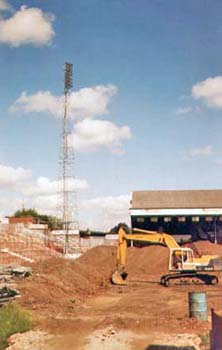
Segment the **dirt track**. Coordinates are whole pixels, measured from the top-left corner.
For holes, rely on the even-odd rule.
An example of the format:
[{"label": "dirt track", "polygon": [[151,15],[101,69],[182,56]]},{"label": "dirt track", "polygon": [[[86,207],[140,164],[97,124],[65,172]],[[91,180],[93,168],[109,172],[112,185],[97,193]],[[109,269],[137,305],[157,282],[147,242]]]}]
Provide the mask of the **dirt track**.
[{"label": "dirt track", "polygon": [[[133,248],[129,252],[128,269],[130,273],[128,286],[113,286],[109,284],[108,277],[115,264],[115,249],[108,247],[100,247],[93,250],[75,262],[69,262],[58,260],[36,265],[36,274],[20,286],[23,293],[21,301],[25,306],[33,310],[40,318],[40,324],[38,328],[53,335],[41,349],[94,350],[124,349],[129,350],[142,350],[151,344],[189,345],[195,344],[197,350],[200,339],[193,336],[208,335],[210,327],[210,322],[193,320],[188,318],[188,291],[207,291],[209,316],[211,307],[218,311],[222,311],[222,291],[221,278],[218,286],[175,286],[168,288],[160,286],[158,282],[161,274],[167,267],[168,254],[165,247],[148,247],[140,249]],[[40,349],[36,346],[33,350]]]}]

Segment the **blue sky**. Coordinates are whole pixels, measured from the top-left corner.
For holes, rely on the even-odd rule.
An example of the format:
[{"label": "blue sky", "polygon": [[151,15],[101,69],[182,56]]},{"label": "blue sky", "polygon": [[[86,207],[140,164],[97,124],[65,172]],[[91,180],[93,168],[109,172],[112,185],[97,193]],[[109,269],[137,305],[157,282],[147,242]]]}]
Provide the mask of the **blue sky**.
[{"label": "blue sky", "polygon": [[63,88],[63,65],[65,61],[73,62],[74,82],[71,99],[70,117],[72,121],[72,145],[76,159],[74,173],[78,180],[79,206],[81,226],[108,228],[120,220],[127,220],[130,191],[135,190],[165,189],[222,188],[222,118],[222,24],[221,20],[222,4],[220,0],[188,0],[184,1],[146,0],[84,0],[72,1],[50,0],[0,1],[0,136],[1,141],[0,156],[0,212],[4,215],[12,212],[24,203],[46,212],[54,211],[55,202],[55,189],[58,178],[58,162],[61,127],[61,114],[59,110]]}]

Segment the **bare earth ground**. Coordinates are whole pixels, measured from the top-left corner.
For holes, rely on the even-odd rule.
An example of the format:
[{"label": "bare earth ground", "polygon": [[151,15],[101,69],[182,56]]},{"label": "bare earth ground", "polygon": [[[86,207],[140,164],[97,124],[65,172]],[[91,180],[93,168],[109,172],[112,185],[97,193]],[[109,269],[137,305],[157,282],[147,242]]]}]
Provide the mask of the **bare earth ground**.
[{"label": "bare earth ground", "polygon": [[[208,334],[210,327],[210,322],[206,321],[199,321],[188,318],[188,293],[190,290],[195,291],[206,291],[208,300],[208,308],[215,307],[218,309],[222,306],[222,286],[203,287],[199,286],[191,287],[176,287],[166,288],[161,286],[156,283],[140,283],[130,282],[130,284],[124,287],[118,287],[112,286],[100,295],[95,297],[90,298],[80,305],[67,315],[61,313],[54,317],[41,316],[39,329],[51,335],[51,338],[42,333],[35,339],[32,334],[27,343],[27,349],[33,350],[47,349],[82,350],[115,350],[120,349],[125,350],[142,350],[147,348],[150,344],[177,345],[195,345],[196,349],[199,349],[200,339],[198,336]],[[15,347],[9,348],[12,350],[27,350],[23,342],[21,348],[18,343]]]},{"label": "bare earth ground", "polygon": [[[128,286],[113,286],[108,283],[107,274],[115,258],[112,247],[101,247],[91,252],[78,262],[62,263],[63,268],[59,269],[60,263],[57,259],[52,265],[37,266],[38,274],[19,287],[23,293],[21,303],[33,311],[39,319],[38,331],[12,337],[14,344],[8,349],[13,350],[61,350],[145,350],[151,344],[194,346],[196,350],[203,349],[200,337],[208,336],[210,327],[210,309],[213,308],[217,311],[222,312],[222,289],[221,278],[218,286],[174,286],[166,288],[159,285],[160,270],[164,270],[167,258],[161,262],[162,266],[157,262],[158,272],[154,265],[147,267],[146,255],[152,251],[147,248],[130,251],[131,260],[128,267],[130,272]],[[188,318],[188,294],[191,291],[207,292],[208,312],[208,321],[200,321]],[[162,258],[166,252],[162,253],[163,247],[158,247],[159,251],[151,249]],[[85,276],[83,280],[71,272],[77,271],[77,267],[81,272],[81,277]],[[81,267],[81,261],[85,267],[86,260],[88,265],[94,263],[86,270]],[[50,271],[50,281],[45,274],[45,270]],[[64,268],[67,284],[63,280]],[[102,278],[98,278],[100,269]],[[84,284],[80,287],[77,281]],[[145,263],[141,262],[141,256]],[[104,257],[103,264],[100,262]],[[90,276],[86,277],[89,272]]]}]

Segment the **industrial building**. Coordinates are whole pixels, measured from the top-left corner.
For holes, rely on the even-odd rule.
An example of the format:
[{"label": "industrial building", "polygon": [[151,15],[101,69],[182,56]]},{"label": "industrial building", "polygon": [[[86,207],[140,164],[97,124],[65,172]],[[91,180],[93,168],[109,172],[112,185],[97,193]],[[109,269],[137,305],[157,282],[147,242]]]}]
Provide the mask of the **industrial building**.
[{"label": "industrial building", "polygon": [[214,242],[222,242],[222,190],[178,190],[164,191],[136,191],[132,192],[130,212],[132,228],[139,228],[148,230],[161,231],[177,236],[176,238],[181,241],[203,239],[208,239]]}]

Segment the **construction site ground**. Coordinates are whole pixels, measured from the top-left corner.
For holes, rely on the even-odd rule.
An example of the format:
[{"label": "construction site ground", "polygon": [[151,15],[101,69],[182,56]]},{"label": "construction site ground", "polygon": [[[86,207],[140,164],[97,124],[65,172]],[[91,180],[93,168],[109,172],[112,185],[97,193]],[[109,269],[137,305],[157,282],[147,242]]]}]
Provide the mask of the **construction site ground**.
[{"label": "construction site ground", "polygon": [[[222,288],[221,277],[219,272],[219,284],[215,286],[174,286],[167,288],[159,284],[160,276],[168,270],[168,251],[166,247],[157,246],[129,249],[127,268],[129,273],[128,284],[124,286],[114,286],[109,283],[110,272],[115,268],[115,247],[107,247],[103,246],[92,249],[75,261],[69,261],[59,258],[53,258],[46,261],[33,264],[34,275],[24,280],[20,280],[17,284],[22,296],[19,301],[22,305],[33,312],[38,321],[35,330],[22,335],[12,336],[10,350],[35,350],[45,349],[90,350],[118,350],[144,350],[153,344],[189,346],[193,345],[197,349],[205,349],[208,339],[210,327],[210,309],[214,308],[218,312],[222,312]],[[191,291],[207,292],[208,314],[208,321],[202,321],[189,318],[188,313],[188,294]],[[198,242],[194,248],[197,254],[206,253],[210,254],[215,253],[222,255],[222,247],[213,245],[208,242]]]}]

